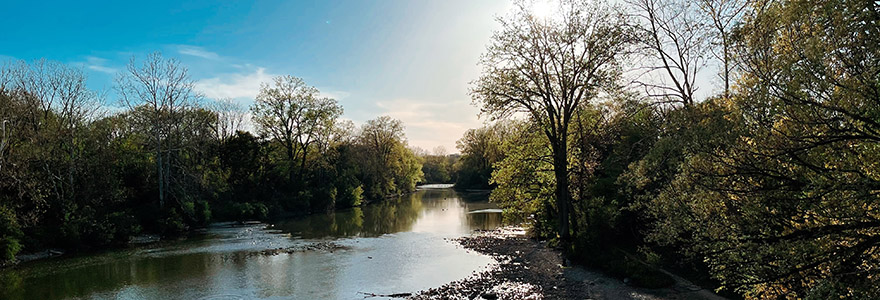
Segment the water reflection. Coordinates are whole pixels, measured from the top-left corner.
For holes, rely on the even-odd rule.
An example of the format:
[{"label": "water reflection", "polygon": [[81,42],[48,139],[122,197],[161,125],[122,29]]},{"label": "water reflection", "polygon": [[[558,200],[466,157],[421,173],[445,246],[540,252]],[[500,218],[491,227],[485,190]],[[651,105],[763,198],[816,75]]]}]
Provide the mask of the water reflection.
[{"label": "water reflection", "polygon": [[[291,298],[358,299],[364,297],[357,292],[389,293],[412,292],[462,278],[491,261],[488,257],[464,251],[442,239],[460,236],[477,229],[490,229],[501,225],[501,216],[485,198],[465,197],[449,189],[439,190],[424,190],[393,200],[334,213],[276,222],[264,229],[262,225],[228,228],[211,228],[204,236],[167,245],[111,252],[105,254],[38,262],[0,271],[0,299],[63,299],[67,298],[120,299]],[[271,256],[255,255],[257,251],[306,243],[316,239],[331,239],[351,248],[333,253],[309,252]]]},{"label": "water reflection", "polygon": [[462,199],[464,195],[450,189],[427,189],[399,198],[363,207],[359,207],[334,213],[314,216],[308,218],[283,221],[274,224],[274,228],[307,239],[350,237],[376,237],[385,234],[410,231],[424,232],[465,234],[474,229],[489,229],[501,225],[501,212],[494,212],[470,214],[468,212],[490,208],[496,208],[496,206],[487,202],[484,194],[482,198],[471,196],[471,203]]}]

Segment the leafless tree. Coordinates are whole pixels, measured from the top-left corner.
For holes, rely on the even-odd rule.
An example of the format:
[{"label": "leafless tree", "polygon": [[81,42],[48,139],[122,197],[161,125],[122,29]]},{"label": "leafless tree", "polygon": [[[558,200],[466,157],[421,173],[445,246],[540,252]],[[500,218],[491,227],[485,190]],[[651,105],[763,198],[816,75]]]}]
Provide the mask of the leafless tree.
[{"label": "leafless tree", "polygon": [[164,59],[159,52],[148,55],[146,59],[139,67],[136,63],[136,59],[132,58],[125,71],[118,75],[116,81],[116,88],[121,100],[141,121],[150,140],[150,146],[155,154],[159,189],[159,207],[164,207],[169,192],[171,188],[175,155],[180,150],[182,133],[187,128],[187,123],[183,121],[187,109],[196,103],[202,97],[194,89],[194,81],[190,79],[186,68],[180,65],[179,61],[172,59]]},{"label": "leafless tree", "polygon": [[87,76],[82,69],[69,66],[59,62],[42,59],[29,64],[23,61],[9,63],[0,70],[0,91],[14,94],[19,98],[29,102],[34,109],[27,109],[15,112],[23,115],[4,120],[10,131],[21,131],[22,126],[29,126],[33,130],[28,139],[36,138],[35,133],[45,129],[44,134],[53,135],[53,149],[59,152],[52,154],[64,158],[65,168],[51,168],[45,164],[46,173],[53,175],[45,180],[53,181],[54,192],[61,198],[66,198],[75,192],[71,189],[74,185],[74,173],[80,162],[82,149],[80,135],[82,126],[94,118],[103,101],[103,94],[87,88]]},{"label": "leafless tree", "polygon": [[242,128],[246,110],[239,104],[230,98],[223,98],[216,101],[212,104],[212,110],[217,114],[216,135],[221,140],[225,140],[231,137]]},{"label": "leafless tree", "polygon": [[724,94],[728,95],[730,91],[730,85],[732,73],[735,68],[732,50],[733,42],[731,37],[733,28],[741,20],[748,6],[748,0],[701,0],[700,5],[701,9],[711,22],[712,30],[711,36],[713,45],[712,52],[716,59],[721,62],[721,69],[719,73],[724,87]]},{"label": "leafless tree", "polygon": [[629,3],[634,7],[639,20],[637,27],[643,38],[641,44],[646,54],[646,62],[634,82],[644,87],[649,96],[659,99],[655,102],[660,104],[679,103],[689,107],[695,103],[695,93],[698,88],[695,83],[698,74],[706,65],[710,48],[710,28],[698,3],[686,0],[630,0]]}]

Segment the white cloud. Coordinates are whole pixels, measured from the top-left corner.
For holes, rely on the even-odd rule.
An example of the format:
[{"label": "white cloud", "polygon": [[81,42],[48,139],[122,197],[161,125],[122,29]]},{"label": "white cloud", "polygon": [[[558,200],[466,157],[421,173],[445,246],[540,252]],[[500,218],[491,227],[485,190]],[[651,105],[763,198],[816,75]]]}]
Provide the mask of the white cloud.
[{"label": "white cloud", "polygon": [[320,96],[325,97],[331,98],[337,100],[341,100],[347,98],[351,95],[350,93],[345,91],[331,90],[326,90],[319,88],[320,94]]},{"label": "white cloud", "polygon": [[217,60],[221,58],[217,53],[208,51],[201,47],[195,46],[184,45],[180,45],[178,48],[178,53],[185,55],[194,56],[206,59],[213,60]]},{"label": "white cloud", "polygon": [[265,68],[257,68],[240,73],[234,73],[222,74],[216,77],[198,80],[195,85],[197,90],[203,93],[206,97],[216,99],[225,98],[240,99],[254,99],[259,91],[261,83],[268,82],[276,75],[267,73]]},{"label": "white cloud", "polygon": [[105,66],[107,60],[99,57],[87,56],[86,58],[86,62],[84,63],[85,67],[91,70],[112,74],[117,72],[117,69]]},{"label": "white cloud", "polygon": [[383,110],[383,114],[401,120],[405,126],[410,145],[427,149],[433,149],[438,146],[443,146],[450,152],[456,152],[455,143],[467,129],[482,126],[477,117],[476,110],[465,101],[430,101],[406,99],[398,99],[390,101],[377,101],[377,106]]}]

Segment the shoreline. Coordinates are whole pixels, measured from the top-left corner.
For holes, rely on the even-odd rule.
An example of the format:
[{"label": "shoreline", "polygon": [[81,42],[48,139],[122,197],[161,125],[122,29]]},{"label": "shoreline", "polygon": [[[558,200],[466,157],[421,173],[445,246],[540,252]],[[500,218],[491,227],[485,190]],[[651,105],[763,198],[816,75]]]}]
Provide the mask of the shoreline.
[{"label": "shoreline", "polygon": [[466,278],[438,287],[417,292],[407,299],[600,299],[726,299],[708,290],[697,286],[682,278],[672,275],[676,282],[672,287],[656,289],[641,288],[630,285],[627,280],[623,280],[580,266],[563,267],[564,259],[560,252],[547,246],[547,243],[529,238],[523,229],[518,227],[505,227],[493,230],[476,232],[472,235],[452,240],[463,248],[491,256],[496,262],[489,270],[473,274]]},{"label": "shoreline", "polygon": [[[16,254],[14,260],[0,263],[0,270],[12,268],[34,262],[79,255],[88,255],[102,252],[128,249],[170,241],[184,240],[201,233],[212,227],[230,227],[260,224],[269,224],[275,221],[301,218],[321,213],[327,213],[327,211],[318,211],[284,212],[269,217],[265,220],[252,219],[243,221],[225,220],[214,221],[202,227],[189,228],[179,236],[164,236],[152,232],[131,236],[129,241],[123,244],[119,244],[96,247],[88,247],[81,249],[45,248],[30,252],[23,252]],[[344,211],[379,203],[414,193],[421,189],[451,189],[451,187],[437,188],[417,186],[412,191],[387,196],[382,198],[369,200],[365,199],[360,205],[346,207],[334,208],[330,211]]]}]

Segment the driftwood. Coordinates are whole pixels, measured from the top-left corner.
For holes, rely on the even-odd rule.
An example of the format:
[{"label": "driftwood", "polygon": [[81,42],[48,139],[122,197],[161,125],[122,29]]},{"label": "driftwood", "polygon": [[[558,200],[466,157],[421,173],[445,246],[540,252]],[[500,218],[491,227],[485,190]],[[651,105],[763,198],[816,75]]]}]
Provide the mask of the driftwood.
[{"label": "driftwood", "polygon": [[408,297],[412,295],[412,293],[404,293],[384,294],[379,294],[363,292],[357,292],[366,296],[364,298],[380,297],[393,298],[404,298]]}]

